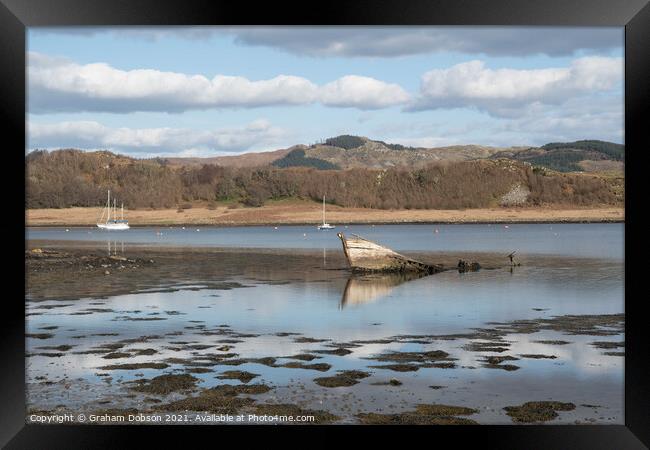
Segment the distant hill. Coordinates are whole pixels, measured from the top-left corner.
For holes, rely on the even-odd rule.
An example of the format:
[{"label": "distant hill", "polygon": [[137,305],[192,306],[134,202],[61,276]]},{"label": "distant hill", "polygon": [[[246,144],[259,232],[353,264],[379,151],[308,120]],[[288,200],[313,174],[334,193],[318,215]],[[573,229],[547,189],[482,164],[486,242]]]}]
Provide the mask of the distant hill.
[{"label": "distant hill", "polygon": [[357,148],[365,144],[365,142],[368,140],[358,136],[348,135],[341,135],[336,137],[326,139],[324,144],[329,146],[342,148],[345,149],[352,149]]},{"label": "distant hill", "polygon": [[405,146],[353,135],[339,135],[311,145],[297,145],[284,149],[266,152],[254,152],[238,155],[203,158],[168,158],[163,161],[171,167],[200,166],[207,164],[214,164],[224,167],[245,168],[278,167],[282,168],[295,167],[306,167],[324,170],[366,168],[364,169],[411,168],[422,168],[432,163],[446,161],[451,162],[503,158],[516,160],[562,172],[609,172],[622,173],[624,164],[624,145],[594,140],[549,143],[540,147],[526,147],[522,146],[502,147],[475,145],[458,145],[432,148]]},{"label": "distant hill", "polygon": [[268,166],[278,159],[282,158],[288,154],[292,149],[293,148],[264,152],[252,152],[239,155],[233,155],[203,158],[197,157],[178,157],[166,158],[165,161],[171,166],[200,166],[204,164],[215,164],[224,167],[259,167]]},{"label": "distant hill", "polygon": [[296,149],[289,152],[287,155],[280,159],[274,161],[271,165],[282,168],[293,167],[309,167],[321,170],[331,170],[340,168],[338,165],[322,159],[309,157],[305,157],[305,150],[301,149]]},{"label": "distant hill", "polygon": [[392,150],[415,150],[417,147],[404,146],[400,144],[390,144],[383,141],[373,140],[364,137],[349,135],[341,135],[336,137],[325,139],[324,145],[343,148],[348,150],[358,148],[369,142],[374,142]]},{"label": "distant hill", "polygon": [[[63,208],[73,206],[99,207],[104,204],[107,190],[129,208],[171,208],[200,202],[214,206],[215,202],[225,202],[230,205],[262,206],[267,200],[292,199],[308,199],[319,201],[325,192],[329,201],[339,206],[390,209],[453,209],[495,207],[502,205],[529,206],[540,205],[578,206],[623,204],[624,192],[623,170],[624,146],[597,141],[580,141],[576,143],[555,143],[540,147],[492,147],[473,145],[432,148],[406,147],[354,136],[339,136],[311,146],[296,146],[270,153],[253,153],[229,157],[199,158],[138,159],[103,151],[88,152],[72,149],[30,152],[25,158],[27,178],[26,208]],[[554,170],[537,170],[537,166],[543,166]],[[557,173],[570,171],[595,173]]]},{"label": "distant hill", "polygon": [[624,161],[625,151],[624,145],[604,141],[594,140],[583,140],[567,143],[550,143],[540,147],[546,150],[565,149],[582,150],[601,153],[608,156],[611,159]]},{"label": "distant hill", "polygon": [[335,167],[346,169],[362,168],[369,169],[384,169],[396,167],[413,168],[422,168],[433,162],[446,161],[459,161],[485,159],[498,152],[507,151],[514,153],[528,147],[494,147],[475,145],[462,145],[432,148],[411,147],[374,140],[364,137],[348,135],[342,135],[336,137],[328,138],[324,142],[300,147],[304,152],[304,161],[299,161],[288,155],[272,164],[281,167],[294,166],[315,167],[327,167],[322,162],[329,163]]},{"label": "distant hill", "polygon": [[[499,152],[491,156],[491,158],[508,158],[526,162],[532,165],[544,167],[562,172],[583,171],[588,171],[606,168],[610,170],[622,170],[624,162],[624,145],[594,140],[583,140],[574,142],[560,143],[550,143],[537,148],[531,148],[521,151],[514,152],[508,151]],[[602,161],[611,161],[603,165]]]}]

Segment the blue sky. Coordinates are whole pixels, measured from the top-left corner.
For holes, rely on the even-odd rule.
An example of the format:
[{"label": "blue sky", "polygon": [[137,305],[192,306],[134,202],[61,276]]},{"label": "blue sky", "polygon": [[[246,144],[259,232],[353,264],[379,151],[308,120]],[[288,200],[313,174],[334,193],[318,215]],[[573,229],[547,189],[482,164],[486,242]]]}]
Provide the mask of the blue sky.
[{"label": "blue sky", "polygon": [[216,27],[29,28],[28,33],[28,151],[35,148],[58,148],[107,149],[134,156],[205,156],[272,150],[302,143],[308,144],[339,134],[355,134],[396,143],[420,146],[467,144],[498,145],[539,145],[550,142],[593,138],[623,143],[623,28],[402,27],[248,27],[232,28]]}]

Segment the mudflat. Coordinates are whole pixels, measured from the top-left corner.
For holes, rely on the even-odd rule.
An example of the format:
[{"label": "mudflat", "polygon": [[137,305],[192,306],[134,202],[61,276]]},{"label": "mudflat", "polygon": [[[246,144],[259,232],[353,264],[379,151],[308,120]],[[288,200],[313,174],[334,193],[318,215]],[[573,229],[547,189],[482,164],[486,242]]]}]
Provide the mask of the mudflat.
[{"label": "mudflat", "polygon": [[[125,255],[117,256],[107,255],[104,247],[95,243],[68,241],[36,241],[27,241],[28,249],[25,253],[25,266],[28,279],[27,297],[34,301],[102,297],[128,294],[144,290],[165,292],[177,290],[185,285],[193,286],[200,285],[202,289],[226,290],[245,287],[241,282],[232,280],[243,276],[250,280],[262,280],[266,283],[312,282],[323,279],[325,273],[329,279],[347,280],[349,276],[348,266],[342,251],[334,252],[328,256],[328,266],[326,270],[321,267],[322,255],[319,251],[269,249],[152,247],[144,245],[132,245]],[[458,259],[480,260],[484,269],[502,268],[508,264],[503,254],[471,252],[408,252],[414,257],[440,265],[445,270],[455,270]]]},{"label": "mudflat", "polygon": [[[199,248],[195,247],[131,245],[111,254],[97,242],[53,241],[27,241],[26,347],[28,418],[75,412],[128,424],[127,415],[161,416],[178,413],[192,423],[207,423],[212,415],[313,416],[314,423],[408,424],[623,423],[624,316],[618,298],[621,261],[528,254],[520,256],[521,266],[510,267],[503,253],[474,252],[408,252],[415,258],[444,265],[449,271],[413,279],[384,274],[358,276],[350,273],[341,250],[327,253],[326,261],[320,249]],[[454,265],[460,258],[481,262],[482,270],[459,274]],[[567,308],[566,298],[577,299]]]}]

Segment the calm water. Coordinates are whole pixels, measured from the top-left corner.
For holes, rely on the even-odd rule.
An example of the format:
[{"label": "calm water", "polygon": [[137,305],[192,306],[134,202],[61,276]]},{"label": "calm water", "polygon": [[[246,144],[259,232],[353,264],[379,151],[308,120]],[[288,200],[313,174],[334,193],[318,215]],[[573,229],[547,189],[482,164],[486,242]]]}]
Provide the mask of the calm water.
[{"label": "calm water", "polygon": [[[223,290],[201,288],[201,283],[173,292],[140,292],[106,298],[28,303],[28,332],[41,333],[45,327],[58,326],[51,339],[28,339],[28,350],[35,353],[38,346],[74,345],[74,349],[61,357],[32,356],[28,358],[29,400],[34,407],[51,408],[62,403],[91,410],[110,400],[112,407],[142,407],[141,399],[128,398],[124,381],[167,373],[183,373],[184,365],[175,363],[163,371],[150,369],[105,371],[99,368],[112,363],[162,361],[170,357],[198,358],[203,353],[214,353],[219,338],[202,332],[225,324],[238,333],[254,334],[231,344],[240,357],[283,357],[325,348],[326,343],[298,343],[293,336],[276,336],[288,332],[335,342],[384,339],[396,336],[465,333],[500,322],[574,315],[616,314],[624,312],[623,257],[623,224],[541,224],[527,225],[425,225],[351,226],[340,231],[359,234],[400,250],[439,251],[499,251],[514,249],[525,255],[541,255],[524,266],[462,274],[448,272],[408,281],[393,277],[350,277],[346,270],[332,270],[316,251],[312,265],[323,272],[311,280],[269,284],[243,274],[231,278],[246,287]],[[274,387],[272,392],[258,397],[264,401],[295,403],[311,409],[326,409],[353,423],[357,412],[395,412],[412,410],[418,403],[439,403],[476,407],[481,411],[472,418],[482,423],[512,423],[501,408],[535,400],[573,401],[578,407],[551,423],[582,421],[601,423],[623,423],[623,360],[591,345],[594,341],[622,342],[624,335],[604,336],[568,335],[560,331],[541,331],[533,334],[508,334],[509,350],[501,355],[544,354],[554,359],[520,359],[513,362],[520,368],[512,372],[481,367],[483,357],[492,354],[464,350],[467,340],[446,340],[418,343],[403,341],[357,346],[346,356],[323,355],[315,362],[333,365],[326,373],[248,363],[236,367],[215,365],[210,373],[197,375],[204,387],[225,383],[214,376],[225,370],[246,370],[260,375],[254,380]],[[341,245],[333,232],[318,232],[312,227],[249,227],[241,228],[137,228],[118,234],[86,229],[29,229],[28,239],[111,241],[183,246],[339,249]],[[379,363],[365,358],[387,351],[445,350],[455,359],[456,368],[425,368],[412,372],[400,372],[368,367]],[[128,344],[119,351],[129,352],[131,348],[156,348],[158,354],[106,361],[101,354],[82,354],[85,350],[139,336],[157,336],[147,343]],[[313,383],[315,377],[330,376],[343,369],[370,370],[372,376],[349,388],[324,388]],[[404,384],[397,388],[378,387],[371,383],[396,377]],[[182,349],[179,341],[213,346],[204,350]],[[565,340],[565,345],[543,344],[538,340]],[[444,385],[445,389],[433,390],[429,385]],[[73,387],[60,387],[73,379]],[[44,384],[40,376],[55,383]]]},{"label": "calm water", "polygon": [[168,246],[273,248],[340,249],[340,244],[335,232],[354,233],[379,242],[396,250],[498,252],[516,250],[521,253],[527,253],[613,259],[623,260],[624,224],[513,224],[507,225],[487,224],[465,225],[360,225],[338,226],[336,230],[320,231],[313,226],[243,227],[146,227],[117,232],[102,231],[96,228],[28,228],[26,234],[27,239],[98,241],[156,244]]}]

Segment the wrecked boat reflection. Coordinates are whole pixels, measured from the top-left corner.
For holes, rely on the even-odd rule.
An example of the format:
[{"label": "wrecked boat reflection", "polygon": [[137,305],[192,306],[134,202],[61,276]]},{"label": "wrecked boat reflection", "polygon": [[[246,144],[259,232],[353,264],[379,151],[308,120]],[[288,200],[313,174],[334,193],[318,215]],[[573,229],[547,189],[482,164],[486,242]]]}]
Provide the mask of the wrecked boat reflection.
[{"label": "wrecked boat reflection", "polygon": [[389,295],[393,291],[395,287],[407,282],[429,276],[427,272],[399,272],[395,273],[377,273],[357,274],[350,276],[344,289],[340,304],[340,309],[346,307],[359,305],[374,302]]}]

